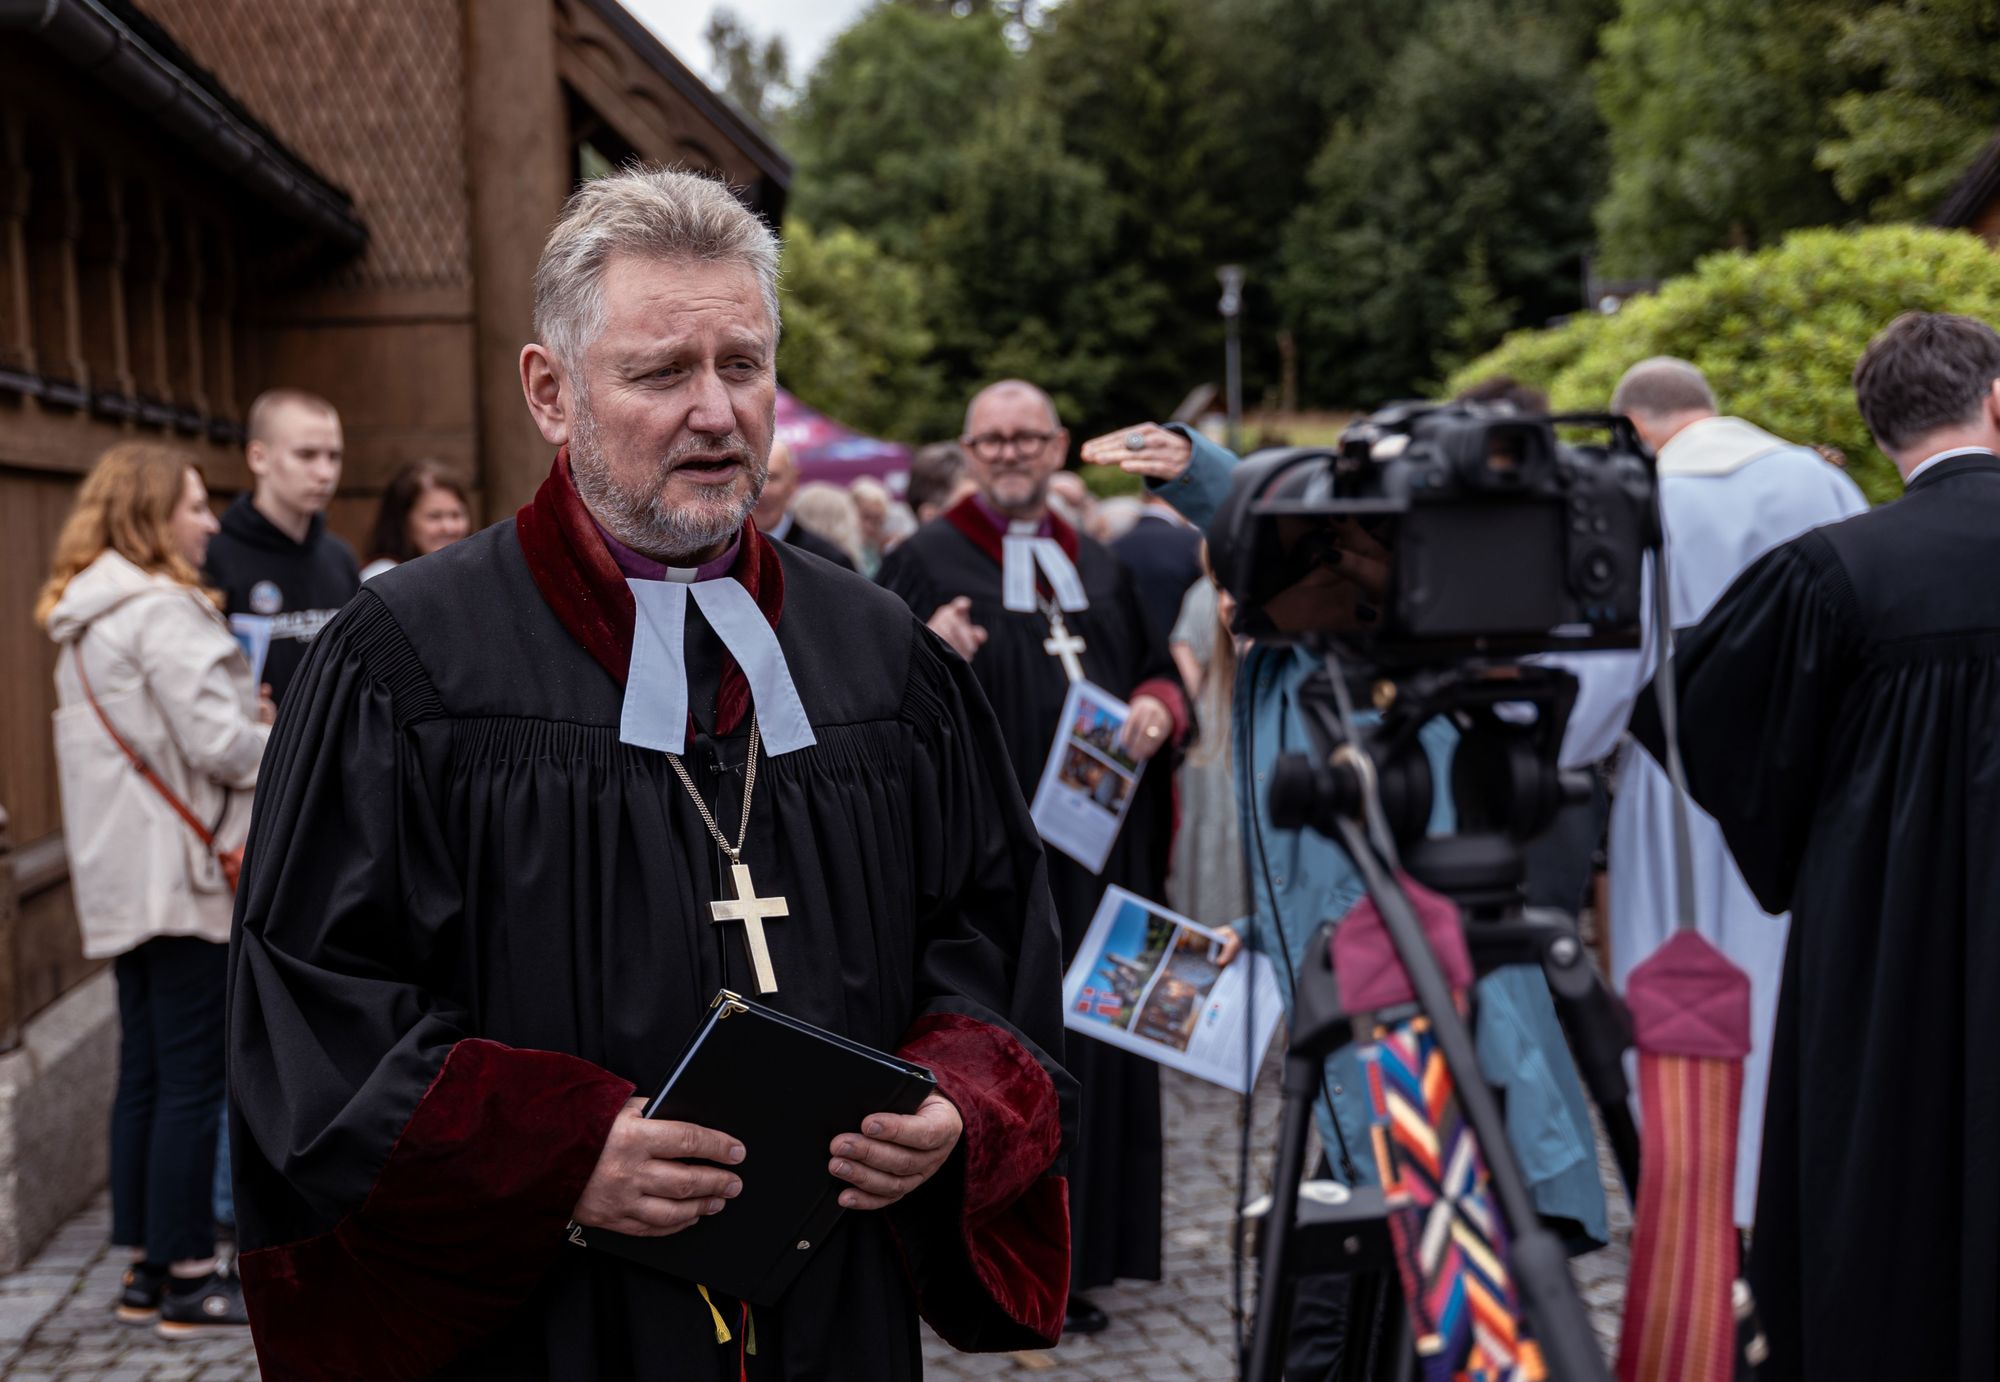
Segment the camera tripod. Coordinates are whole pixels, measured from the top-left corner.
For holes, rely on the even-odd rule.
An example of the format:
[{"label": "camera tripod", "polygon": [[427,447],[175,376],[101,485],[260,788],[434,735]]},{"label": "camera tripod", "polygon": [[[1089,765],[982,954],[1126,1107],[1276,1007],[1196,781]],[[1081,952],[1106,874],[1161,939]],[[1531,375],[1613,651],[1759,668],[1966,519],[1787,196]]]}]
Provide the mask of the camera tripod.
[{"label": "camera tripod", "polygon": [[[1433,1030],[1487,1164],[1493,1194],[1509,1227],[1513,1276],[1533,1335],[1556,1382],[1597,1382],[1609,1375],[1569,1275],[1564,1247],[1536,1216],[1495,1097],[1480,1075],[1472,1040],[1390,862],[1461,906],[1473,966],[1481,975],[1508,964],[1540,964],[1629,1191],[1637,1186],[1638,1142],[1621,1058],[1631,1042],[1629,1020],[1588,957],[1570,918],[1556,911],[1522,908],[1523,842],[1540,832],[1574,790],[1556,770],[1562,732],[1575,698],[1575,678],[1554,669],[1515,665],[1426,669],[1352,688],[1331,656],[1300,696],[1315,753],[1281,759],[1270,789],[1271,819],[1282,828],[1311,828],[1342,845],[1356,865]],[[1395,1304],[1395,1265],[1381,1189],[1360,1186],[1343,1197],[1301,1197],[1308,1137],[1326,1058],[1355,1037],[1356,1015],[1343,1012],[1331,963],[1331,920],[1317,930],[1300,963],[1284,1070],[1280,1135],[1268,1213],[1260,1226],[1258,1304],[1244,1376],[1252,1382],[1280,1382],[1297,1281],[1316,1271],[1349,1271],[1357,1275],[1359,1304],[1377,1311]],[[1413,1377],[1417,1361],[1406,1312],[1397,1310],[1381,1349],[1351,1333],[1340,1376],[1355,1382]],[[1424,838],[1437,789],[1417,732],[1439,715],[1449,715],[1461,730],[1449,786],[1458,814],[1459,834]],[[1350,689],[1367,690],[1382,715],[1379,724],[1351,734],[1344,709]],[[1531,724],[1511,719],[1499,707],[1526,704],[1536,709]]]}]

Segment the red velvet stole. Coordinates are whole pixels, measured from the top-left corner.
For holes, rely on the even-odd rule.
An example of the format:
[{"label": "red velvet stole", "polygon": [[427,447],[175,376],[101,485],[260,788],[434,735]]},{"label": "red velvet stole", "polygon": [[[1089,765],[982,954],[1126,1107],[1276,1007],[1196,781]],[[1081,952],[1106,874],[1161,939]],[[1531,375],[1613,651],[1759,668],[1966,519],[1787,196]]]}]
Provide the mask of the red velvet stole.
[{"label": "red velvet stole", "polygon": [[[973,496],[968,496],[942,514],[944,520],[961,533],[998,566],[1004,566],[1003,533],[994,527],[990,518]],[[1054,538],[1073,563],[1079,554],[1079,542],[1076,530],[1051,509],[1046,515]],[[1052,590],[1038,565],[1036,569],[1037,591],[1046,598],[1052,597]]]},{"label": "red velvet stole", "polygon": [[[995,528],[986,514],[969,495],[944,513],[943,518],[998,566],[1004,566],[1003,534]],[[1146,694],[1160,701],[1168,710],[1173,720],[1172,741],[1177,747],[1183,743],[1191,727],[1191,717],[1183,688],[1173,679],[1155,676],[1135,686],[1126,699]],[[1077,531],[1052,510],[1047,515],[1055,539],[1073,563],[1080,553]],[[1036,574],[1037,590],[1045,598],[1052,598],[1051,588],[1037,566]]]},{"label": "red velvet stole", "polygon": [[[606,548],[574,484],[564,446],[533,500],[516,513],[517,535],[538,590],[574,638],[622,687],[629,673],[636,605],[623,575]],[[774,546],[746,519],[737,561],[730,574],[751,594],[775,631],[781,619],[784,590],[782,565]],[[750,687],[738,664],[725,647],[717,701],[717,733],[727,736],[742,723],[751,706]]]}]

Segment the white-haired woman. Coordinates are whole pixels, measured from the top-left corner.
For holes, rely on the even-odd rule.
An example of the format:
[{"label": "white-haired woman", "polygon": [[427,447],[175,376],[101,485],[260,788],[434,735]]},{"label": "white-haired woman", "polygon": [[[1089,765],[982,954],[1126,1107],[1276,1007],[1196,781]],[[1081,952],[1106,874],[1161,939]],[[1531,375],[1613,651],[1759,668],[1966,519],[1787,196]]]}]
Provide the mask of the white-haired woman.
[{"label": "white-haired woman", "polygon": [[862,535],[861,517],[855,500],[847,490],[829,482],[810,482],[801,486],[793,503],[793,513],[797,521],[816,534],[837,546],[854,564],[856,571],[873,574]]}]

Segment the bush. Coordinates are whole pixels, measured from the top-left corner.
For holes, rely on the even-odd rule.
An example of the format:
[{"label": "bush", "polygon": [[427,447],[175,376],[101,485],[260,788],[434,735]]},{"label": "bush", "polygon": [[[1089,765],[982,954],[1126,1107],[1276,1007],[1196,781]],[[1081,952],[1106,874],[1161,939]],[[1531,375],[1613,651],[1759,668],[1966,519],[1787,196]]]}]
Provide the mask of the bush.
[{"label": "bush", "polygon": [[1604,408],[1623,370],[1645,357],[1664,354],[1689,359],[1705,372],[1724,409],[1801,443],[1828,443],[1846,452],[1851,473],[1874,503],[1899,495],[1902,483],[1889,460],[1876,448],[1854,405],[1850,372],[1870,337],[1903,310],[1953,311],[2000,323],[2000,256],[1971,234],[1908,226],[1798,232],[1767,251],[1711,255],[1652,297],[1633,301],[1614,318],[1580,317],[1548,331],[1519,333],[1460,371],[1446,386],[1453,390],[1484,376],[1504,372],[1549,391],[1553,408],[1576,411]]},{"label": "bush", "polygon": [[1582,355],[1610,319],[1590,312],[1574,316],[1554,327],[1516,331],[1506,335],[1496,347],[1449,375],[1442,392],[1452,397],[1478,382],[1503,375],[1544,390]]}]

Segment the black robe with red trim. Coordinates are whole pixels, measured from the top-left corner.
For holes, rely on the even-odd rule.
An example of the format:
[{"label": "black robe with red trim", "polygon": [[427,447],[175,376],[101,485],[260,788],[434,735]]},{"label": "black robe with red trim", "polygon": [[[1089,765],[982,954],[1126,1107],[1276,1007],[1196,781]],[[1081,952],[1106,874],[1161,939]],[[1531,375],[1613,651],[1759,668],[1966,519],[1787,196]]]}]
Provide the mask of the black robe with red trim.
[{"label": "black robe with red trim", "polygon": [[[1043,613],[1008,612],[1002,602],[1001,536],[970,498],[914,534],[887,556],[877,578],[924,618],[958,595],[971,599],[971,619],[988,633],[970,668],[993,705],[1020,790],[1032,798],[1056,735],[1069,685],[1061,663],[1043,648],[1050,624]],[[1073,1286],[1081,1291],[1123,1278],[1157,1280],[1161,1273],[1162,1132],[1157,1065],[1072,1032],[1066,1062],[1082,1091],[1078,1138],[1068,1166],[1073,1233]],[[1162,635],[1147,619],[1132,574],[1109,550],[1052,516],[1054,535],[1076,566],[1090,607],[1064,616],[1067,627],[1086,641],[1081,658],[1086,679],[1123,700],[1143,691],[1157,697],[1175,714],[1177,742],[1189,729],[1186,698]],[[1101,875],[1052,848],[1048,852],[1050,883],[1061,920],[1065,964],[1073,957],[1108,884],[1118,884],[1148,898],[1163,899],[1173,835],[1173,747],[1150,762]]]},{"label": "black robe with red trim", "polygon": [[[665,756],[618,740],[633,603],[561,463],[522,515],[371,583],[321,635],[287,702],[265,762],[239,907],[229,1004],[240,1267],[264,1375],[274,1378],[914,1378],[920,1373],[918,1310],[952,1344],[982,1351],[1049,1344],[1059,1332],[1069,1267],[1065,1182],[1052,1171],[1074,1127],[1074,1084],[1061,1065],[1059,937],[1036,840],[991,712],[968,670],[887,593],[746,529],[736,574],[774,623],[818,744],[760,762],[745,856],[761,893],[787,896],[791,915],[766,925],[783,1011],[930,1066],[966,1124],[960,1145],[935,1179],[888,1212],[849,1212],[778,1306],[753,1312],[719,1297],[730,1341],[692,1285],[566,1242],[563,1230],[616,1114],[634,1090],[651,1092],[719,987],[751,988],[740,930],[710,923],[725,864]],[[747,745],[747,686],[690,601],[691,733],[684,761],[721,821],[738,820]]]}]

